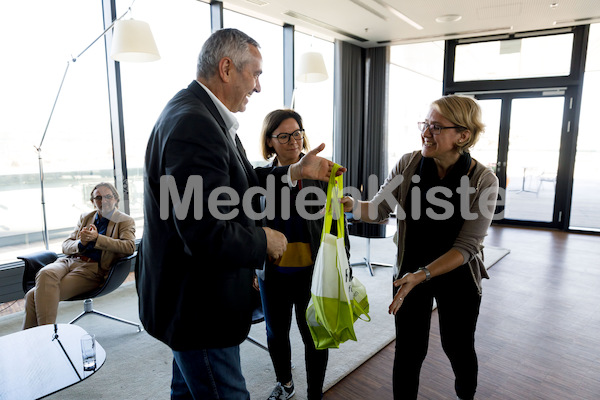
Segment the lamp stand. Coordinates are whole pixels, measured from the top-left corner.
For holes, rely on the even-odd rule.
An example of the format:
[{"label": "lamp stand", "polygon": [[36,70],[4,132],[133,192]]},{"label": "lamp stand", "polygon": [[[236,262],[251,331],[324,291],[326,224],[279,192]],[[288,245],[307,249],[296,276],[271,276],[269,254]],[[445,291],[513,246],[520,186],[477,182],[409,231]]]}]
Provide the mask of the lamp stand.
[{"label": "lamp stand", "polygon": [[38,154],[38,159],[40,175],[41,200],[43,216],[43,230],[42,234],[46,250],[49,250],[49,246],[48,233],[46,217],[45,200],[44,194],[43,173],[43,165],[41,153],[41,147],[36,147]]},{"label": "lamp stand", "polygon": [[[69,60],[66,67],[57,93],[42,137],[39,146],[36,147],[34,146],[38,154],[38,160],[40,176],[41,201],[43,216],[43,239],[45,246],[46,250],[49,250],[49,241],[47,224],[45,202],[44,187],[44,183],[43,162],[41,153],[42,151],[42,146],[51,120],[59,97],[71,62]],[[76,58],[73,58],[72,62],[76,62]],[[82,52],[80,55],[84,53]]]},{"label": "lamp stand", "polygon": [[295,108],[296,95],[297,91],[297,87],[295,86],[293,90],[292,96],[290,104],[290,109],[294,110]]},{"label": "lamp stand", "polygon": [[41,200],[43,217],[43,239],[46,250],[49,250],[49,238],[46,215],[44,188],[44,179],[42,155],[42,146],[52,118],[55,110],[55,108],[68,72],[70,65],[75,62],[93,45],[100,39],[105,36],[107,32],[115,26],[116,22],[121,20],[126,14],[130,12],[135,0],[134,0],[129,7],[121,16],[117,18],[95,39],[80,53],[75,57],[73,57],[68,61],[57,93],[39,145],[35,148],[38,154],[38,158],[40,177]]}]

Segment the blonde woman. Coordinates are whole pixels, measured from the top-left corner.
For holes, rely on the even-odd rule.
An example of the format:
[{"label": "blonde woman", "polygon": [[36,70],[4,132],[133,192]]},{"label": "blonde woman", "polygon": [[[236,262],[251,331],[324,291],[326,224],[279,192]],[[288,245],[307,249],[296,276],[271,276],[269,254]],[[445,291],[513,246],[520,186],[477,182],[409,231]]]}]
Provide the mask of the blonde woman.
[{"label": "blonde woman", "polygon": [[473,399],[476,389],[478,368],[474,339],[481,298],[481,279],[488,276],[482,262],[482,243],[493,217],[498,189],[498,180],[491,170],[470,157],[469,149],[476,143],[483,129],[480,106],[468,97],[450,95],[432,102],[427,118],[418,124],[422,145],[421,150],[406,154],[397,163],[375,197],[371,201],[357,202],[348,197],[342,199],[346,211],[354,210],[354,215],[367,222],[376,222],[386,219],[396,208],[398,217],[397,245],[398,249],[393,287],[394,297],[388,312],[395,315],[396,331],[396,349],[393,376],[394,399],[417,399],[420,369],[427,352],[433,299],[437,302],[442,345],[455,373],[455,390],[459,399]]}]

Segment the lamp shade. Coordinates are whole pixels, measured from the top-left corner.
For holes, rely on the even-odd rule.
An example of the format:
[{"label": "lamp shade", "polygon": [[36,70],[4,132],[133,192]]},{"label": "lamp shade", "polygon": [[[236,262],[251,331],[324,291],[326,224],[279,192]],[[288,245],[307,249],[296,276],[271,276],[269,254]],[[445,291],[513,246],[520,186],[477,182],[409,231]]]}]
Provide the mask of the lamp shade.
[{"label": "lamp shade", "polygon": [[149,24],[143,21],[130,19],[116,21],[113,32],[112,49],[111,56],[115,61],[138,62],[144,62],[155,61],[161,59],[149,25]]},{"label": "lamp shade", "polygon": [[322,54],[317,52],[307,52],[302,55],[300,61],[299,70],[296,79],[301,82],[308,83],[314,83],[323,81],[328,79],[328,75]]}]

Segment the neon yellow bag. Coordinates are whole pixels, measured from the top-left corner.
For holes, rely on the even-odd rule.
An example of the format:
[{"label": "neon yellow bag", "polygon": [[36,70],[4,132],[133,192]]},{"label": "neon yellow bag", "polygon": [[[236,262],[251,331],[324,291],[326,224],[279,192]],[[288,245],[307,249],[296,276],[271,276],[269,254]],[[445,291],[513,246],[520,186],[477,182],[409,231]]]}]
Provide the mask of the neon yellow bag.
[{"label": "neon yellow bag", "polygon": [[[359,318],[365,321],[369,322],[371,319],[368,314],[369,310],[369,305],[367,293],[366,288],[356,277],[352,277],[350,289],[352,299],[351,302],[354,315],[354,323]],[[360,318],[364,314],[367,318]]]},{"label": "neon yellow bag", "polygon": [[[340,166],[335,164],[331,174],[327,192],[327,200],[320,248],[315,261],[311,289],[311,297],[306,313],[307,321],[316,349],[339,348],[339,344],[351,339],[357,341],[353,324],[359,318],[361,314],[365,314],[369,321],[368,310],[368,300],[365,287],[355,278],[350,281],[350,269],[345,249],[344,234],[345,226],[342,211],[342,207],[338,200],[342,197],[343,177],[335,175]],[[330,233],[332,222],[334,214],[337,220],[337,237]]]}]

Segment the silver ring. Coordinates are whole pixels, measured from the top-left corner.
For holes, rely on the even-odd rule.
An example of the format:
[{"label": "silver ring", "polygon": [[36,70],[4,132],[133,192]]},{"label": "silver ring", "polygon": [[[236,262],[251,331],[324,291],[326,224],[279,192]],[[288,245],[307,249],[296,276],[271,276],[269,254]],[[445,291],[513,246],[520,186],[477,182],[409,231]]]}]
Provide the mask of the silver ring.
[{"label": "silver ring", "polygon": [[403,298],[401,297],[399,297],[399,301],[403,301]]}]

